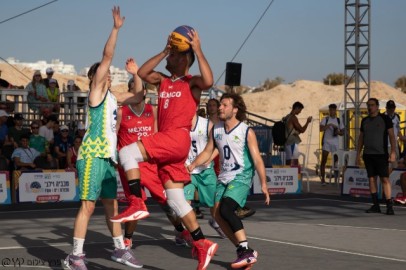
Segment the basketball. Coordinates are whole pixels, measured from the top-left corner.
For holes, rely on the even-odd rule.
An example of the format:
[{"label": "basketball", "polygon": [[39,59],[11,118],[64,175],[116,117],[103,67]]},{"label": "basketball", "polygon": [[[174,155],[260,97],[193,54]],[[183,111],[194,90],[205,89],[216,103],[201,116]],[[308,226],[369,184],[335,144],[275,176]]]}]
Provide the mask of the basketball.
[{"label": "basketball", "polygon": [[170,44],[172,48],[180,52],[184,52],[190,49],[190,45],[185,41],[191,41],[191,39],[188,34],[188,33],[192,33],[193,28],[189,26],[185,25],[182,25],[173,30],[171,34],[171,42]]}]

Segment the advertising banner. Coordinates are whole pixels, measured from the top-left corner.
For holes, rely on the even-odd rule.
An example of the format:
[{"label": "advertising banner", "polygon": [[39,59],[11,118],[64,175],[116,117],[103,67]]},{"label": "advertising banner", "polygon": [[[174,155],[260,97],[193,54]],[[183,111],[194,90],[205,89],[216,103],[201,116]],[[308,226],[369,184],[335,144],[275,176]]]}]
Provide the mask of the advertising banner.
[{"label": "advertising banner", "polygon": [[18,188],[19,202],[48,202],[71,201],[79,201],[78,194],[79,196],[77,180],[75,176],[75,172],[71,171],[49,172],[45,171],[41,172],[25,172],[24,170],[18,178]]},{"label": "advertising banner", "polygon": [[[366,169],[365,168],[351,167],[347,167],[344,174],[342,194],[345,195],[370,197],[369,182]],[[378,194],[381,194],[381,186],[379,178],[377,182],[378,186]]]},{"label": "advertising banner", "polygon": [[[299,175],[297,167],[281,167],[279,168],[266,168],[266,175],[268,190],[271,194],[294,194],[301,193],[301,181],[299,181]],[[262,193],[260,184],[258,176],[256,171],[253,180],[253,194],[260,194]]]},{"label": "advertising banner", "polygon": [[392,197],[394,198],[403,196],[403,193],[401,187],[401,174],[405,173],[406,171],[405,169],[394,169],[391,174],[390,177],[391,185],[392,191],[391,189]]},{"label": "advertising banner", "polygon": [[9,172],[5,171],[0,171],[0,204],[11,204],[11,196],[10,187]]}]

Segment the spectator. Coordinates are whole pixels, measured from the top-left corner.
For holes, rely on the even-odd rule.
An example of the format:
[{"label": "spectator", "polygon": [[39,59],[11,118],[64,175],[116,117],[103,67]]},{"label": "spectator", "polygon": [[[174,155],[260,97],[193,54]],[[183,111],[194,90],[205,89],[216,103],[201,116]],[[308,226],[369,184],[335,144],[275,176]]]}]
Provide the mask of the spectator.
[{"label": "spectator", "polygon": [[56,81],[56,88],[60,89],[59,88],[59,84],[57,80],[55,79],[53,79],[54,70],[50,67],[46,69],[46,72],[47,78],[46,78],[43,80],[44,82],[44,86],[45,84],[46,88],[49,88],[50,86],[50,80],[52,79]]},{"label": "spectator", "polygon": [[81,90],[79,86],[76,85],[74,80],[68,80],[67,85],[67,91],[79,91]]},{"label": "spectator", "polygon": [[47,140],[42,136],[39,133],[39,129],[40,127],[38,121],[33,121],[31,124],[31,133],[32,133],[29,139],[29,145],[30,147],[35,149],[42,154],[49,153],[48,144]]},{"label": "spectator", "polygon": [[46,124],[42,125],[39,130],[39,135],[44,136],[47,141],[49,146],[51,146],[54,142],[54,133],[53,128],[56,122],[57,122],[57,117],[54,115],[52,115],[47,118],[44,119],[47,119]]},{"label": "spectator", "polygon": [[7,120],[9,115],[8,115],[6,111],[2,110],[0,110],[0,147],[2,147],[8,140],[8,131]]},{"label": "spectator", "polygon": [[344,126],[342,122],[336,115],[337,109],[337,104],[329,104],[329,116],[324,117],[320,123],[320,131],[323,132],[322,141],[322,156],[320,168],[321,176],[321,182],[323,186],[326,184],[325,179],[325,168],[327,160],[329,154],[337,151],[339,147],[339,137],[337,136],[342,136],[344,133]]},{"label": "spectator", "polygon": [[15,169],[20,170],[29,170],[36,169],[36,165],[34,163],[35,158],[41,155],[40,154],[37,150],[33,149],[35,148],[30,148],[28,144],[29,144],[29,139],[28,135],[25,135],[21,136],[20,141],[21,147],[16,148],[13,153],[11,157],[14,162]]},{"label": "spectator", "polygon": [[54,149],[55,155],[58,160],[59,166],[59,168],[66,168],[67,164],[67,157],[68,149],[73,146],[73,141],[71,137],[69,135],[69,130],[68,126],[64,125],[63,124],[60,128],[60,132],[61,132],[60,136],[59,136],[55,138]]},{"label": "spectator", "polygon": [[298,166],[298,158],[299,152],[298,145],[301,141],[299,134],[304,133],[306,130],[309,124],[312,120],[311,116],[308,117],[306,122],[304,126],[301,125],[298,120],[297,115],[299,115],[305,106],[299,102],[295,102],[292,107],[291,113],[286,116],[286,131],[287,139],[284,147],[286,155],[286,165],[294,166]]},{"label": "spectator", "polygon": [[[393,129],[395,137],[395,142],[396,144],[395,149],[396,157],[396,161],[391,164],[391,168],[389,169],[396,168],[397,166],[397,162],[400,158],[400,153],[398,141],[398,138],[402,140],[404,139],[401,132],[400,125],[400,115],[395,112],[396,108],[396,104],[393,100],[389,100],[386,104],[386,110],[385,114],[391,119],[393,125]],[[388,152],[390,153],[391,149],[390,148],[390,142],[388,137]]]},{"label": "spectator", "polygon": [[52,112],[57,113],[59,113],[60,107],[60,91],[58,87],[56,86],[57,82],[55,79],[50,79],[49,82],[49,86],[47,89],[47,94],[49,102],[52,104]]},{"label": "spectator", "polygon": [[[369,180],[369,184],[373,205],[365,213],[381,213],[381,211],[378,199],[378,193],[376,176],[379,176],[382,185],[387,207],[386,212],[387,215],[394,215],[393,204],[391,196],[391,183],[389,179],[389,169],[388,162],[394,162],[396,158],[395,147],[395,138],[392,121],[388,116],[379,112],[379,101],[375,98],[371,98],[367,100],[368,116],[362,119],[358,141],[356,162],[359,167],[360,163],[361,153],[363,151],[363,158]],[[390,156],[388,153],[388,134],[390,139],[391,149]]]},{"label": "spectator", "polygon": [[84,136],[86,132],[86,128],[84,124],[81,122],[79,122],[77,128],[76,136],[77,136],[83,139]]},{"label": "spectator", "polygon": [[1,103],[0,104],[0,110],[4,110],[8,115],[6,123],[8,128],[13,127],[14,125],[14,120],[13,116],[10,115],[10,113],[13,113],[14,109],[14,103],[12,102],[6,101]]},{"label": "spectator", "polygon": [[82,137],[76,136],[73,142],[73,146],[70,147],[67,154],[67,164],[66,168],[72,169],[76,169],[76,166],[77,154],[82,141]]},{"label": "spectator", "polygon": [[26,89],[28,93],[27,99],[29,108],[35,112],[39,112],[42,116],[44,110],[48,108],[47,105],[41,103],[43,102],[47,102],[48,100],[47,96],[46,87],[42,79],[41,72],[38,70],[34,72],[34,73],[32,81],[26,86]]},{"label": "spectator", "polygon": [[29,134],[30,132],[28,129],[24,128],[23,127],[23,122],[24,118],[22,114],[20,113],[16,113],[14,116],[14,122],[15,126],[10,128],[8,132],[8,137],[12,143],[13,143],[15,148],[16,148],[22,145],[19,145],[20,139],[22,135]]}]

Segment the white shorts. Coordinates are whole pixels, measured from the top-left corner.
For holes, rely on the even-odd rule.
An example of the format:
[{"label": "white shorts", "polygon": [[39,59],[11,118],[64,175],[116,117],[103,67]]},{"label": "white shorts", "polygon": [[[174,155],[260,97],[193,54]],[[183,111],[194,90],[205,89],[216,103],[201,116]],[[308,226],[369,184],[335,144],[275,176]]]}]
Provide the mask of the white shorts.
[{"label": "white shorts", "polygon": [[285,145],[286,160],[298,159],[299,155],[299,153],[298,144],[292,144],[290,145]]},{"label": "white shorts", "polygon": [[338,144],[331,143],[331,142],[326,141],[323,143],[322,150],[324,150],[331,153],[338,151]]}]

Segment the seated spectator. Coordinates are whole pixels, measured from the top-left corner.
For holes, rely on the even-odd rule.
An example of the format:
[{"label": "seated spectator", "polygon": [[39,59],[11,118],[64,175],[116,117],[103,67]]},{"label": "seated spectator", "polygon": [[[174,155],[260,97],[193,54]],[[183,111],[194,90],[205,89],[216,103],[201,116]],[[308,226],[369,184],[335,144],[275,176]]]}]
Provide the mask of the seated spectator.
[{"label": "seated spectator", "polygon": [[82,142],[82,138],[78,136],[76,136],[73,142],[73,146],[69,148],[67,155],[67,167],[65,168],[72,169],[76,169],[76,165],[77,155],[79,148]]},{"label": "seated spectator", "polygon": [[16,148],[12,154],[11,159],[12,159],[14,163],[15,169],[20,170],[31,170],[36,169],[36,165],[34,163],[35,158],[36,158],[41,155],[38,151],[33,148],[29,148],[29,139],[28,135],[22,135],[20,139],[20,141],[21,147]]},{"label": "seated spectator", "polygon": [[40,127],[39,131],[39,135],[44,136],[47,141],[49,146],[51,146],[54,142],[54,133],[53,128],[56,122],[58,121],[56,115],[52,115],[46,118],[46,124],[44,124]]},{"label": "seated spectator", "polygon": [[64,125],[63,124],[60,128],[60,132],[61,132],[60,136],[56,137],[55,140],[54,147],[55,155],[58,161],[60,169],[61,168],[66,168],[67,164],[67,157],[68,149],[73,146],[73,141],[71,137],[69,135],[69,130],[68,126]]},{"label": "seated spectator", "polygon": [[0,151],[0,171],[9,171],[9,162],[8,158],[7,158],[3,155],[1,149]]},{"label": "seated spectator", "polygon": [[14,127],[9,128],[8,133],[8,137],[12,143],[13,143],[15,148],[16,148],[22,145],[19,145],[19,144],[21,136],[26,134],[30,134],[30,132],[28,129],[24,128],[23,127],[23,122],[24,118],[22,114],[20,113],[16,113],[14,116]]},{"label": "seated spectator", "polygon": [[0,110],[0,147],[2,147],[8,140],[8,132],[7,119],[9,115],[3,110]]},{"label": "seated spectator", "polygon": [[34,74],[32,80],[26,87],[26,89],[28,93],[27,99],[28,105],[29,108],[35,112],[41,113],[41,115],[43,114],[43,110],[48,107],[44,104],[42,103],[48,101],[45,84],[43,83],[42,76],[39,70],[37,70]]},{"label": "seated spectator", "polygon": [[51,108],[53,113],[59,113],[60,107],[60,90],[56,86],[57,81],[54,79],[50,79],[49,82],[49,86],[47,89],[47,93],[48,99],[52,106]]},{"label": "seated spectator", "polygon": [[31,124],[31,133],[32,133],[29,139],[29,145],[30,147],[35,149],[42,154],[50,153],[49,152],[47,139],[39,134],[39,130],[40,126],[38,121],[33,121]]},{"label": "seated spectator", "polygon": [[81,122],[79,122],[77,128],[76,134],[75,135],[83,139],[84,135],[85,135],[86,131],[85,125]]},{"label": "seated spectator", "polygon": [[0,105],[0,110],[4,110],[8,115],[8,117],[6,123],[7,123],[7,127],[9,128],[14,126],[14,118],[10,114],[14,112],[14,103],[12,102],[7,101],[5,102],[1,102]]},{"label": "seated spectator", "polygon": [[49,88],[50,86],[50,82],[52,79],[56,81],[56,86],[59,90],[59,84],[57,80],[53,78],[54,72],[54,70],[50,67],[46,69],[46,75],[47,77],[43,80],[44,82],[44,86],[45,84],[46,88]]}]

